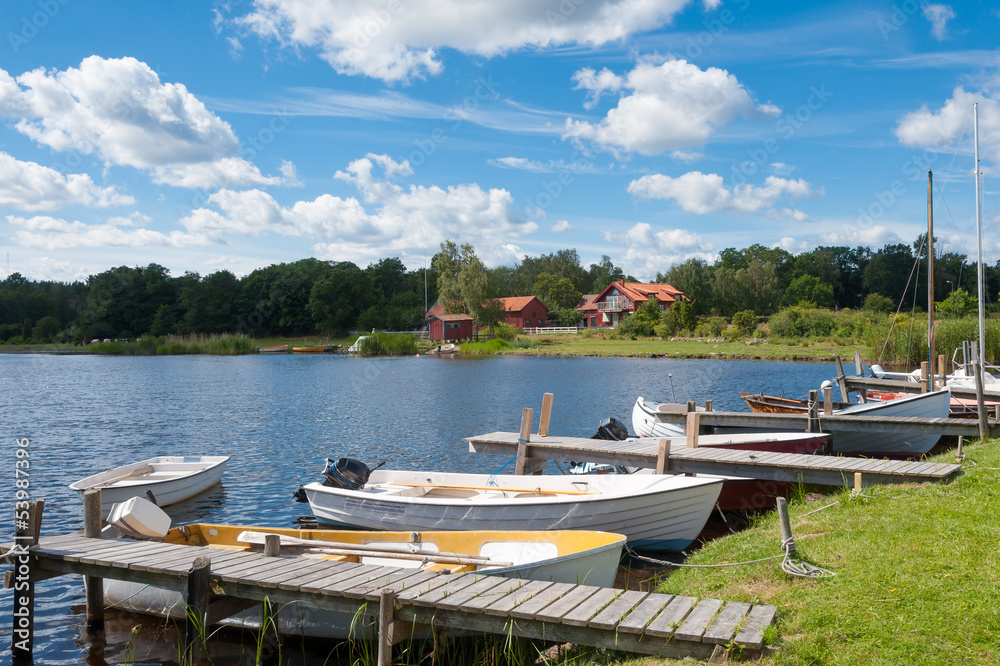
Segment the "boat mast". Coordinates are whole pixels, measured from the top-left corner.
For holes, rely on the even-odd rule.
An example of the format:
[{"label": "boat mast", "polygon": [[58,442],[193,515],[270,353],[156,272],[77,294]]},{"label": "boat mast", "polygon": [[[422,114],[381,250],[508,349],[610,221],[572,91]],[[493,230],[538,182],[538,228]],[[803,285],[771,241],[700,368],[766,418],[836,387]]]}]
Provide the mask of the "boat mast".
[{"label": "boat mast", "polygon": [[927,289],[928,307],[928,358],[931,382],[930,389],[935,390],[935,357],[934,296],[934,271],[933,216],[932,171],[928,169],[928,232],[927,236],[928,254],[927,268],[928,272],[928,285]]},{"label": "boat mast", "polygon": [[975,170],[976,213],[978,248],[978,306],[979,328],[979,357],[980,367],[983,368],[986,361],[985,356],[985,324],[985,296],[981,210],[979,139],[978,110],[978,103],[974,103]]}]

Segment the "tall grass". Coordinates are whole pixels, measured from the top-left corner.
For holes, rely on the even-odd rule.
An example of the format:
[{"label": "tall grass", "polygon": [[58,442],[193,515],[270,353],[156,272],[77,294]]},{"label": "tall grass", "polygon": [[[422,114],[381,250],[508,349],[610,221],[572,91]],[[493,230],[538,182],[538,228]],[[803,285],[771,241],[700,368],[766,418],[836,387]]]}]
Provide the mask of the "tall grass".
[{"label": "tall grass", "polygon": [[513,340],[507,340],[497,338],[480,342],[466,342],[461,345],[461,350],[462,354],[483,355],[501,354],[522,349],[532,348],[539,343],[517,338]]},{"label": "tall grass", "polygon": [[[927,358],[927,328],[926,315],[900,315],[893,326],[891,316],[865,329],[864,340],[874,361],[893,365],[914,365]],[[978,317],[965,318],[937,321],[935,325],[935,353],[950,357],[954,350],[962,345],[963,341],[977,341],[979,336],[978,329]],[[995,363],[1000,359],[1000,320],[988,318],[985,322],[985,338],[984,349],[986,362]]]},{"label": "tall grass", "polygon": [[417,342],[415,336],[405,333],[390,333],[378,332],[366,336],[359,344],[359,353],[366,355],[401,355],[417,353]]},{"label": "tall grass", "polygon": [[233,355],[254,353],[256,342],[243,334],[221,334],[223,335],[155,336],[150,335],[126,342],[112,341],[89,345],[82,350],[86,353],[113,355],[157,355],[200,354]]}]

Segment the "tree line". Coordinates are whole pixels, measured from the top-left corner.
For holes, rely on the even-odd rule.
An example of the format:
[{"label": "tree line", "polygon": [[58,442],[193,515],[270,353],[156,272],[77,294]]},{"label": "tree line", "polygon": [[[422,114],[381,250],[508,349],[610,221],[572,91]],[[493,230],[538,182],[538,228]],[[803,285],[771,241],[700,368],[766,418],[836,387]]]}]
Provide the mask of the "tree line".
[{"label": "tree line", "polygon": [[[346,333],[351,330],[413,330],[422,328],[426,306],[440,300],[446,312],[467,311],[482,326],[503,318],[493,298],[535,295],[550,309],[550,319],[559,325],[573,325],[580,319],[575,307],[584,294],[597,294],[614,281],[637,281],[605,256],[585,269],[576,250],[568,249],[523,259],[518,265],[487,269],[471,245],[447,240],[426,269],[408,270],[399,258],[386,258],[362,268],[351,262],[331,262],[311,258],[261,268],[239,279],[226,269],[204,276],[190,272],[175,277],[157,263],[142,267],[119,266],[76,282],[32,281],[15,272],[0,283],[0,341],[11,342],[134,337],[146,335],[242,333],[257,338]],[[926,250],[921,236],[910,246],[894,243],[874,251],[866,247],[827,246],[797,255],[756,244],[744,249],[726,248],[713,263],[690,258],[657,274],[654,281],[669,283],[686,294],[696,315],[732,316],[746,310],[765,317],[783,307],[805,303],[824,308],[859,308],[871,297],[896,306],[906,298],[906,310],[926,304]],[[976,271],[963,254],[943,253],[935,256],[935,292],[937,301],[961,290],[975,294]],[[1000,269],[987,267],[987,293],[996,294],[1000,288]]]}]

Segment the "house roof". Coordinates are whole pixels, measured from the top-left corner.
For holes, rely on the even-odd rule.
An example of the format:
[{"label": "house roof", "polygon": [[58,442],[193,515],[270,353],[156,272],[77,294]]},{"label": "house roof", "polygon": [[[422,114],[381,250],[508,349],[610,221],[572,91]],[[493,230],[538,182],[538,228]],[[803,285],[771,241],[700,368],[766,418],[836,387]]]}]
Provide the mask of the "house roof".
[{"label": "house roof", "polygon": [[436,318],[442,321],[472,321],[473,319],[470,315],[462,313],[456,314],[437,314],[431,315],[427,318]]},{"label": "house roof", "polygon": [[602,296],[613,288],[616,288],[626,297],[635,302],[647,301],[654,296],[659,302],[670,302],[686,300],[684,293],[678,290],[671,285],[666,283],[613,282],[597,296]]},{"label": "house roof", "polygon": [[543,303],[534,296],[520,296],[516,297],[507,297],[499,299],[504,305],[505,311],[509,312],[514,311],[519,311],[525,308],[534,300],[547,311],[548,309]]},{"label": "house roof", "polygon": [[596,300],[600,294],[588,294],[583,296],[575,308],[578,310],[590,310],[597,309]]}]

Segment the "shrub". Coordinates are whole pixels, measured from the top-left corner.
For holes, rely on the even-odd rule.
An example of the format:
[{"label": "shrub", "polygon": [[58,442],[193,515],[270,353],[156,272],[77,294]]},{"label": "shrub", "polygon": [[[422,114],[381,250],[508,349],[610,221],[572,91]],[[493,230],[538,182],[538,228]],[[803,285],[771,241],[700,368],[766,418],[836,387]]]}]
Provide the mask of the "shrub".
[{"label": "shrub", "polygon": [[864,311],[884,313],[892,312],[895,308],[894,304],[889,298],[877,293],[872,293],[867,296],[862,307]]},{"label": "shrub", "polygon": [[634,339],[638,337],[652,337],[655,333],[654,327],[655,323],[645,318],[633,314],[627,316],[621,320],[615,330],[614,337],[624,337]]},{"label": "shrub", "polygon": [[757,319],[755,313],[751,310],[744,310],[733,314],[732,323],[741,336],[747,336],[751,334],[756,330],[757,324]]}]

